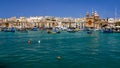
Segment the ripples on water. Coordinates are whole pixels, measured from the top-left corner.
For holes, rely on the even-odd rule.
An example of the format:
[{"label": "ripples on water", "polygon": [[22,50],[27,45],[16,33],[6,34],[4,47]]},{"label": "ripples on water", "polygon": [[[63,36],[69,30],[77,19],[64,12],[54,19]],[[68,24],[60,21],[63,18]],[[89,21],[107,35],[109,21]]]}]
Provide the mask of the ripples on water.
[{"label": "ripples on water", "polygon": [[[0,67],[13,68],[107,68],[120,67],[120,46],[119,42],[120,38],[120,34],[115,33],[111,34],[105,34],[98,32],[94,32],[94,33],[90,35],[86,34],[86,32],[70,33],[64,32],[60,34],[48,34],[44,32],[38,32],[40,31],[34,32],[30,31],[32,32],[26,33],[8,33],[0,32]],[[56,56],[61,56],[62,58],[61,60],[57,60]],[[30,46],[27,42],[29,38],[31,41],[31,43]],[[40,43],[37,42],[40,40]]]}]

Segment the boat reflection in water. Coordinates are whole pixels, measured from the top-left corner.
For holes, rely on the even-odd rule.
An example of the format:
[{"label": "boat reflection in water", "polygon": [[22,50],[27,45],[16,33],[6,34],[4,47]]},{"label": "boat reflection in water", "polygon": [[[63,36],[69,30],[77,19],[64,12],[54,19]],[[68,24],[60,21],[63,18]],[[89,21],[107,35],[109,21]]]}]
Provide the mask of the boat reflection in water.
[{"label": "boat reflection in water", "polygon": [[95,29],[91,28],[86,28],[87,35],[88,34],[92,34],[94,30],[95,32]]},{"label": "boat reflection in water", "polygon": [[87,33],[88,34],[92,34],[92,30],[88,30]]}]

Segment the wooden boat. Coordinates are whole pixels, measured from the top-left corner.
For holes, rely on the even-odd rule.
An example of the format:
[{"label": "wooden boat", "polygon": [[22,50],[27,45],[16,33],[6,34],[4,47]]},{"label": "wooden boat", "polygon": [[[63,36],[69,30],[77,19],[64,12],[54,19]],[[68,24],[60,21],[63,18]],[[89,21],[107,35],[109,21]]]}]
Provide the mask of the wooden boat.
[{"label": "wooden boat", "polygon": [[38,31],[37,27],[35,27],[30,30],[32,31]]},{"label": "wooden boat", "polygon": [[72,33],[78,32],[74,29],[67,29],[67,32]]},{"label": "wooden boat", "polygon": [[105,29],[104,28],[103,33],[113,33],[113,30],[111,29]]},{"label": "wooden boat", "polygon": [[19,29],[17,29],[17,32],[26,33],[28,33],[28,30],[23,28]]},{"label": "wooden boat", "polygon": [[113,28],[113,33],[120,33],[120,26],[115,26],[117,27]]},{"label": "wooden boat", "polygon": [[54,29],[48,29],[47,32],[49,34],[59,34],[60,32],[60,30],[56,28],[52,28]]},{"label": "wooden boat", "polygon": [[0,31],[7,32],[15,32],[15,28],[14,27],[10,28],[4,27],[6,28],[4,28]]},{"label": "wooden boat", "polygon": [[67,32],[71,33],[75,33],[77,31],[73,30],[67,30]]}]

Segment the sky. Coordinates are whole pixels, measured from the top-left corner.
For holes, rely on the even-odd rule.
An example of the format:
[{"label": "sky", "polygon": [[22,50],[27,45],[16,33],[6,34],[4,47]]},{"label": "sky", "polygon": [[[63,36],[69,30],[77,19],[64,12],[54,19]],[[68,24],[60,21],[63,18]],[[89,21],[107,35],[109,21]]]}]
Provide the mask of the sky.
[{"label": "sky", "polygon": [[[91,14],[92,11],[97,11],[101,18],[106,18],[115,17],[115,12],[117,13],[116,17],[120,17],[120,9],[119,11],[120,7],[119,8],[120,4],[120,0],[0,0],[0,18],[7,18],[15,16],[18,17],[23,16],[27,17],[32,16],[47,16],[64,17],[72,17],[76,18],[81,17],[85,17],[86,12],[89,12]],[[116,8],[116,12],[115,10]]]}]

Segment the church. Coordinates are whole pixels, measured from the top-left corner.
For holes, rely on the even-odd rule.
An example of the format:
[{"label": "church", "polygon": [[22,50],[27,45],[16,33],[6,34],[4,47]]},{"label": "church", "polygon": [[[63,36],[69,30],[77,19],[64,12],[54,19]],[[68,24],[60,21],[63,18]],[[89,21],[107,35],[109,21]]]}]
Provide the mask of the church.
[{"label": "church", "polygon": [[91,16],[87,11],[86,16],[86,20],[85,27],[88,28],[95,29],[99,29],[100,28],[101,20],[99,17],[99,13],[98,15],[97,11],[93,12],[92,12]]}]

